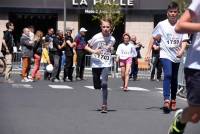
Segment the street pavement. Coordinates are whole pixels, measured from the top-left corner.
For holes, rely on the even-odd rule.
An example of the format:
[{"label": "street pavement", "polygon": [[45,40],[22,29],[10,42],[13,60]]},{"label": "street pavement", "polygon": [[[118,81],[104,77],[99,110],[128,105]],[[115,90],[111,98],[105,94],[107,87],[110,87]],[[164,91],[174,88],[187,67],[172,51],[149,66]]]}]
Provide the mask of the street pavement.
[{"label": "street pavement", "polygon": [[[106,114],[101,114],[99,110],[101,103],[101,91],[92,89],[92,79],[89,77],[82,81],[67,82],[61,83],[54,83],[42,80],[30,83],[21,83],[19,75],[14,75],[15,83],[11,84],[5,83],[1,77],[0,82],[0,134],[167,134],[168,129],[175,112],[171,112],[170,114],[164,114],[161,109],[162,105],[162,82],[153,81],[153,82],[146,79],[143,79],[136,81],[129,80],[129,87],[130,91],[124,93],[121,89],[121,78],[109,78],[109,89],[108,108],[109,112]],[[200,123],[194,125],[188,124],[185,134],[200,134]],[[187,106],[186,100],[178,97],[177,102],[177,107],[180,108]]]}]

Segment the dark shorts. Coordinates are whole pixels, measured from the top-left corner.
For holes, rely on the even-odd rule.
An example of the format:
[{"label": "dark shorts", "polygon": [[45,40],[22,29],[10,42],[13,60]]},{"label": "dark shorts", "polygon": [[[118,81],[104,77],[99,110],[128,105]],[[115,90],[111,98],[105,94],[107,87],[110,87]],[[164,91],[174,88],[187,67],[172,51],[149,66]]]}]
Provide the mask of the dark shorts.
[{"label": "dark shorts", "polygon": [[188,103],[191,105],[196,105],[200,106],[200,70],[191,69],[185,68],[185,75],[186,83],[187,95]]}]

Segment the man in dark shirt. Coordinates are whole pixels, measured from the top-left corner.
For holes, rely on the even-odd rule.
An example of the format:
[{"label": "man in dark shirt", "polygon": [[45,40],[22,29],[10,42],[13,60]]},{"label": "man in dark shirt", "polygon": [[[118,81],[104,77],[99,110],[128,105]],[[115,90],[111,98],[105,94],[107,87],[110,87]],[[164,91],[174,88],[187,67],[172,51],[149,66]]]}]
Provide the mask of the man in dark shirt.
[{"label": "man in dark shirt", "polygon": [[150,80],[154,81],[152,80],[154,80],[155,70],[156,68],[157,70],[157,81],[161,81],[162,67],[160,60],[159,56],[160,58],[160,50],[159,49],[157,50],[156,51],[155,47],[159,46],[159,41],[154,41],[152,49],[152,59],[151,63],[152,63],[151,71]]},{"label": "man in dark shirt", "polygon": [[145,48],[144,47],[140,42],[136,42],[137,40],[136,36],[134,35],[132,35],[131,38],[130,42],[135,46],[137,54],[137,57],[133,57],[132,59],[131,72],[129,75],[129,79],[133,78],[133,80],[137,80],[138,78],[137,79],[138,71],[138,59],[142,57],[141,56],[140,52],[141,48]]},{"label": "man in dark shirt", "polygon": [[1,51],[4,54],[5,58],[6,65],[5,76],[5,80],[10,83],[11,83],[15,82],[11,80],[10,77],[11,72],[12,68],[12,60],[13,50],[13,46],[15,45],[13,36],[12,32],[14,29],[14,24],[11,22],[7,22],[6,25],[7,30],[3,32],[2,46]]},{"label": "man in dark shirt", "polygon": [[[56,37],[54,33],[54,29],[53,28],[49,28],[48,31],[47,35],[45,37],[45,42],[49,42],[49,47],[48,48],[50,61],[52,65],[53,64],[54,66],[54,60],[53,55],[54,57],[53,44],[53,39]],[[48,73],[47,70],[44,74],[44,79],[47,80],[48,78],[48,81],[51,77],[51,73]]]},{"label": "man in dark shirt", "polygon": [[67,81],[66,77],[69,77],[67,78],[71,81],[73,81],[73,75],[72,77],[73,71],[73,48],[75,47],[76,43],[74,42],[73,41],[72,35],[71,37],[72,31],[74,29],[70,28],[67,28],[66,30],[65,41],[66,45],[64,49],[65,50],[66,62],[64,66],[64,75],[63,80],[66,81]]},{"label": "man in dark shirt", "polygon": [[53,48],[52,50],[54,66],[51,79],[53,83],[54,82],[60,82],[59,73],[60,75],[61,66],[61,62],[62,50],[65,46],[63,35],[63,31],[59,30],[58,29],[56,36],[53,40]]}]

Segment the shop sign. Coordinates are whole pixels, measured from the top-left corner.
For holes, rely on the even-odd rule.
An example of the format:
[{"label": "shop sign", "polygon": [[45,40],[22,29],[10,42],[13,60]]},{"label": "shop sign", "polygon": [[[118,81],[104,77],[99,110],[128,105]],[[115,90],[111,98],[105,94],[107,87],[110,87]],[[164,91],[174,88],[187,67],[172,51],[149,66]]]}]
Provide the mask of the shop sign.
[{"label": "shop sign", "polygon": [[[97,5],[95,4],[100,3],[111,5],[112,3],[116,3],[114,4],[119,5],[123,7],[124,6],[132,6],[130,7],[134,6],[134,4],[135,0],[92,0],[93,1],[93,5]],[[88,6],[88,2],[91,2],[91,0],[76,0],[72,0],[72,5],[75,6]]]}]

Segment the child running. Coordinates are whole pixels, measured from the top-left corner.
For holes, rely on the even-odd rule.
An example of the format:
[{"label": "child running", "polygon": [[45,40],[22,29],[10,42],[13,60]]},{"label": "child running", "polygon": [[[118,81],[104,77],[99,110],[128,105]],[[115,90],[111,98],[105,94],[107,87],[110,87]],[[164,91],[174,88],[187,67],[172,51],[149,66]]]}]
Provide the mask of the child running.
[{"label": "child running", "polygon": [[132,58],[137,56],[137,53],[135,48],[133,44],[131,43],[130,42],[130,35],[128,33],[124,33],[123,36],[123,43],[119,44],[119,45],[116,52],[117,58],[116,57],[116,62],[119,62],[121,69],[121,76],[123,83],[122,88],[124,91],[128,91],[128,88],[129,74],[132,62]]},{"label": "child running", "polygon": [[179,7],[177,3],[176,2],[172,2],[168,5],[167,14],[167,19],[160,22],[157,25],[154,29],[152,35],[153,36],[149,44],[148,53],[146,57],[147,60],[150,56],[150,52],[151,50],[153,45],[153,41],[158,41],[158,38],[157,40],[158,34],[161,38],[160,45],[155,47],[161,50],[160,51],[160,58],[163,68],[164,75],[163,88],[163,96],[164,100],[163,107],[163,112],[168,114],[171,110],[174,111],[176,110],[176,97],[178,82],[178,70],[182,55],[183,56],[185,48],[187,44],[188,36],[187,34],[180,34],[175,32],[175,28],[178,18],[179,11]]},{"label": "child running", "polygon": [[[103,113],[107,113],[107,107],[108,89],[108,76],[110,69],[110,68],[112,65],[112,60],[111,51],[113,48],[114,43],[115,45],[115,38],[110,34],[111,30],[111,27],[112,23],[110,19],[106,18],[105,18],[101,20],[101,26],[100,24],[101,30],[102,31],[98,33],[92,37],[93,38],[89,40],[87,45],[85,46],[85,50],[86,50],[91,53],[92,53],[91,60],[92,71],[93,77],[93,83],[95,88],[102,88],[102,96],[103,100],[101,112]],[[99,78],[101,77],[102,79]]]},{"label": "child running", "polygon": [[189,122],[196,123],[200,120],[200,57],[200,39],[200,1],[198,0],[193,0],[189,7],[185,12],[176,26],[176,31],[181,33],[185,33],[185,32],[189,33],[193,33],[192,44],[189,48],[187,54],[185,66],[185,72],[186,86],[187,92],[188,108],[187,106],[184,110],[182,109],[178,110],[175,115],[175,117],[169,129],[169,130],[168,134],[183,134],[187,123]]}]

